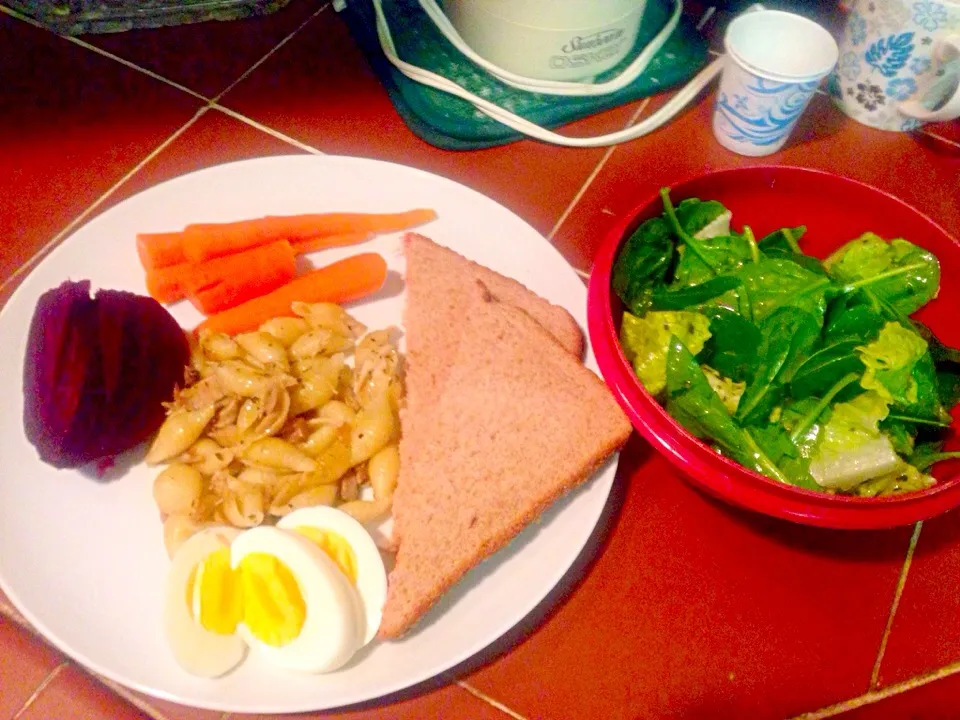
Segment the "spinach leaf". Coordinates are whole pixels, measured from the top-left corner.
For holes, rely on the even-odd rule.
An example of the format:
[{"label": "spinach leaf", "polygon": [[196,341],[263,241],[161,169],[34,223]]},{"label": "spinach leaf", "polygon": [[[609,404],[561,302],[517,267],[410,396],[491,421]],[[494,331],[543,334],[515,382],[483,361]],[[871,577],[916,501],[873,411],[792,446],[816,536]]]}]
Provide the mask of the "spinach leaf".
[{"label": "spinach leaf", "polygon": [[722,297],[730,291],[734,291],[742,286],[742,281],[734,275],[721,275],[699,284],[676,289],[668,288],[661,288],[654,291],[651,296],[651,307],[655,310],[678,310],[695,309],[704,304]]},{"label": "spinach leaf", "polygon": [[692,254],[702,263],[706,266],[712,276],[717,274],[717,270],[712,263],[710,251],[705,247],[703,240],[694,236],[684,228],[679,219],[669,196],[669,188],[662,188],[660,193],[664,207],[664,215],[673,232],[682,243],[686,250],[685,254]]},{"label": "spinach leaf", "polygon": [[804,255],[799,246],[798,242],[806,232],[806,226],[799,226],[792,228],[782,228],[767,235],[758,241],[758,246],[761,251],[769,255],[771,252],[775,254],[789,254]]},{"label": "spinach leaf", "polygon": [[809,472],[810,459],[803,454],[796,444],[792,442],[786,429],[777,423],[765,426],[751,428],[744,430],[749,434],[764,453],[776,466],[785,477],[788,483],[805,489],[822,490],[817,484]]},{"label": "spinach leaf", "polygon": [[887,322],[884,312],[877,304],[870,302],[870,296],[864,292],[840,295],[830,303],[825,320],[824,335],[824,344],[829,345],[843,342],[852,341],[863,344],[873,341]]},{"label": "spinach leaf", "polygon": [[722,375],[738,382],[746,382],[752,378],[753,368],[761,338],[761,334],[757,326],[729,308],[719,307],[712,307],[701,310],[710,320],[710,338],[705,344],[703,350],[697,357],[700,362],[714,368]]},{"label": "spinach leaf", "polygon": [[917,445],[913,452],[909,457],[908,462],[919,470],[924,471],[928,469],[937,462],[950,459],[960,459],[960,451],[953,451],[943,452],[943,441],[936,441]]},{"label": "spinach leaf", "polygon": [[750,435],[733,420],[720,398],[712,388],[694,357],[682,342],[673,337],[667,355],[667,411],[696,436],[714,441],[722,452],[747,468],[784,482],[788,482],[787,478],[762,450]]},{"label": "spinach leaf", "polygon": [[945,363],[937,368],[937,382],[939,395],[942,405],[946,408],[951,409],[960,402],[960,364]]},{"label": "spinach leaf", "polygon": [[693,353],[699,353],[710,334],[708,318],[698,313],[678,311],[674,312],[650,312],[642,317],[637,317],[628,312],[623,313],[620,340],[625,354],[645,388],[652,396],[660,395],[666,384],[666,355],[671,338],[678,338]]},{"label": "spinach leaf", "polygon": [[872,233],[866,233],[859,238],[844,245],[825,260],[824,265],[830,275],[849,289],[866,288],[904,315],[910,315],[937,295],[940,279],[940,267],[937,259],[934,255],[903,239],[895,239],[888,243],[882,238]]},{"label": "spinach leaf", "polygon": [[717,200],[702,201],[696,198],[689,198],[681,201],[676,207],[675,211],[678,222],[685,232],[699,238],[708,238],[730,234],[730,221],[733,214]]},{"label": "spinach leaf", "polygon": [[654,218],[643,223],[627,240],[620,252],[613,269],[612,286],[614,291],[633,312],[641,314],[648,303],[650,291],[659,285],[663,285],[674,258],[675,250],[672,231],[667,223],[661,218]]},{"label": "spinach leaf", "polygon": [[860,383],[866,390],[873,390],[892,403],[894,412],[949,424],[950,419],[941,405],[935,367],[925,341],[916,333],[895,322],[887,322],[874,342],[858,347],[857,351],[866,368]]},{"label": "spinach leaf", "polygon": [[821,262],[818,258],[803,253],[798,244],[799,239],[806,233],[806,226],[799,226],[794,228],[783,228],[767,235],[757,243],[759,250],[768,258],[777,258],[791,261],[818,275],[826,274]]},{"label": "spinach leaf", "polygon": [[931,330],[921,323],[915,321],[913,325],[917,331],[927,342],[931,356],[936,366],[938,390],[941,402],[944,408],[951,409],[960,401],[960,350],[945,345]]},{"label": "spinach leaf", "polygon": [[860,344],[857,340],[845,340],[829,345],[825,345],[811,355],[798,367],[790,384],[791,394],[798,399],[819,394],[850,373],[854,373],[858,378],[864,371],[865,367],[855,351]]},{"label": "spinach leaf", "polygon": [[897,453],[904,457],[909,457],[914,451],[916,437],[917,431],[915,426],[909,423],[898,420],[892,419],[889,416],[879,424],[880,430],[887,436]]},{"label": "spinach leaf", "polygon": [[739,404],[735,419],[745,424],[764,422],[785,394],[787,386],[796,370],[819,338],[820,321],[809,313],[797,307],[781,307],[758,325],[762,337],[757,353],[753,376]]},{"label": "spinach leaf", "polygon": [[734,234],[702,239],[699,253],[690,252],[687,248],[683,248],[674,275],[674,285],[689,285],[701,283],[719,274],[724,274],[736,270],[749,262],[753,261],[752,246],[747,237]]},{"label": "spinach leaf", "polygon": [[746,264],[734,274],[743,281],[745,291],[750,301],[755,322],[760,322],[780,307],[791,306],[804,310],[822,321],[826,308],[829,293],[836,289],[829,277],[816,274],[789,260],[773,258],[768,258],[756,263]]},{"label": "spinach leaf", "polygon": [[960,349],[953,348],[945,345],[929,328],[922,323],[913,320],[913,325],[917,332],[927,343],[932,357],[935,363],[952,363],[960,365]]}]

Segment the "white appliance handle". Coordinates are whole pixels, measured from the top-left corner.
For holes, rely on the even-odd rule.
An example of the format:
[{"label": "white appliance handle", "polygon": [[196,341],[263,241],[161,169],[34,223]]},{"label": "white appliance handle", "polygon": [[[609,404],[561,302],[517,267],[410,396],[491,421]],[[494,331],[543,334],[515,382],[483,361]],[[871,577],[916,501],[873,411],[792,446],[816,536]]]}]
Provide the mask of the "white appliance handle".
[{"label": "white appliance handle", "polygon": [[[399,59],[380,0],[373,0],[377,21],[377,31],[382,50],[391,64],[407,77],[419,83],[461,98],[473,104],[477,110],[520,133],[545,142],[570,147],[604,147],[636,139],[657,129],[670,120],[701,92],[722,71],[723,57],[715,59],[655,113],[635,125],[613,133],[592,137],[571,137],[559,134],[542,127],[468,91],[456,83],[442,76]],[[665,27],[629,67],[615,79],[600,85],[535,80],[514,75],[497,67],[495,75],[506,84],[534,92],[563,95],[606,94],[629,84],[644,70],[676,26],[682,9],[682,0],[676,0],[673,14]],[[440,9],[432,0],[420,0],[422,6],[443,32],[445,24],[452,30],[462,45],[466,47]],[[590,88],[615,87],[598,92],[574,91],[574,86]],[[440,22],[431,13],[428,4],[443,17]],[[553,86],[554,92],[541,89],[542,84]],[[476,55],[468,47],[470,59],[476,61]],[[481,64],[487,69],[491,64],[484,60]],[[515,84],[518,80],[529,86]]]}]

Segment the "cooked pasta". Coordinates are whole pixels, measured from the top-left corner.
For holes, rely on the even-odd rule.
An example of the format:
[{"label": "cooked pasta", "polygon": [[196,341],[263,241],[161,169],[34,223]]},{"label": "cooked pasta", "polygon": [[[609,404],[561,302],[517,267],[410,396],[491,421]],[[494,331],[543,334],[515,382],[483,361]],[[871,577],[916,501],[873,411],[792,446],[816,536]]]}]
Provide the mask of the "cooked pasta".
[{"label": "cooked pasta", "polygon": [[146,456],[149,464],[168,463],[155,480],[154,497],[164,522],[164,540],[170,553],[194,532],[211,523],[225,523],[242,528],[268,523],[296,509],[313,505],[336,505],[363,521],[373,521],[389,514],[399,465],[397,446],[403,392],[400,355],[388,329],[370,332],[337,304],[293,303],[295,317],[273,318],[254,331],[233,336],[204,332],[194,341],[187,384],[167,407],[167,416]]}]

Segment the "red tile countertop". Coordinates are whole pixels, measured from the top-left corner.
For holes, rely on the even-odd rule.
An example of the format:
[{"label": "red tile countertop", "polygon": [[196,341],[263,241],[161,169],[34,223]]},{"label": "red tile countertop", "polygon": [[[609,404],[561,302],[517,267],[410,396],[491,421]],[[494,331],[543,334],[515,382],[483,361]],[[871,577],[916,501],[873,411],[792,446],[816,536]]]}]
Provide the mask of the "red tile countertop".
[{"label": "red tile countertop", "polygon": [[[960,718],[960,512],[888,532],[842,533],[801,527],[740,511],[703,497],[635,436],[622,455],[614,496],[595,550],[572,572],[564,593],[491,649],[428,689],[317,717],[371,720],[433,718],[578,720],[588,718]],[[89,218],[146,187],[191,170],[227,161],[271,154],[324,153],[357,155],[397,161],[456,179],[503,203],[537,228],[586,276],[597,244],[614,217],[660,187],[700,172],[755,163],[720,148],[709,130],[712,96],[708,94],[662,131],[613,149],[572,150],[526,141],[488,150],[450,153],[424,143],[405,126],[332,7],[318,0],[295,0],[283,10],[262,18],[68,39],[40,28],[0,6],[0,262],[0,303],[48,250]],[[903,198],[955,233],[960,231],[960,123],[931,127],[912,135],[877,132],[847,119],[818,96],[785,149],[762,162],[817,167],[871,183]],[[91,676],[40,640],[0,594],[0,719],[225,719],[224,715],[147,698]],[[574,123],[568,132],[590,134],[634,124],[663,100],[654,97]]]}]

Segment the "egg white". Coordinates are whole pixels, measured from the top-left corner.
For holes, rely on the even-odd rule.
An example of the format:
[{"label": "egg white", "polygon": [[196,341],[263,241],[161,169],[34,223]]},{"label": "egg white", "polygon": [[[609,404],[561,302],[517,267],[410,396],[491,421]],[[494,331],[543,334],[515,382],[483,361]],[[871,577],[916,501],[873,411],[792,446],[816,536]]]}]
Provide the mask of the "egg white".
[{"label": "egg white", "polygon": [[215,527],[202,530],[186,540],[173,556],[168,572],[163,615],[163,626],[169,645],[178,664],[191,674],[208,678],[218,677],[226,673],[244,660],[248,646],[238,634],[223,635],[206,630],[193,615],[187,599],[187,585],[194,569],[212,553],[229,546],[240,533],[237,529],[226,527]]},{"label": "egg white", "polygon": [[339,534],[350,545],[356,558],[356,589],[362,603],[365,622],[363,645],[369,643],[375,636],[380,626],[387,589],[387,576],[382,557],[371,535],[360,522],[342,511],[330,506],[316,506],[298,509],[283,517],[277,524],[278,528],[294,531],[299,527],[310,527]]},{"label": "egg white", "polygon": [[358,594],[337,566],[319,547],[302,536],[275,527],[259,526],[248,530],[234,540],[231,549],[231,564],[235,569],[249,553],[263,553],[273,556],[289,569],[298,583],[306,608],[305,621],[298,636],[283,646],[275,647],[261,641],[243,624],[237,629],[246,642],[269,661],[283,668],[308,673],[320,673],[333,671],[345,664],[361,646],[364,632],[363,613]]}]

